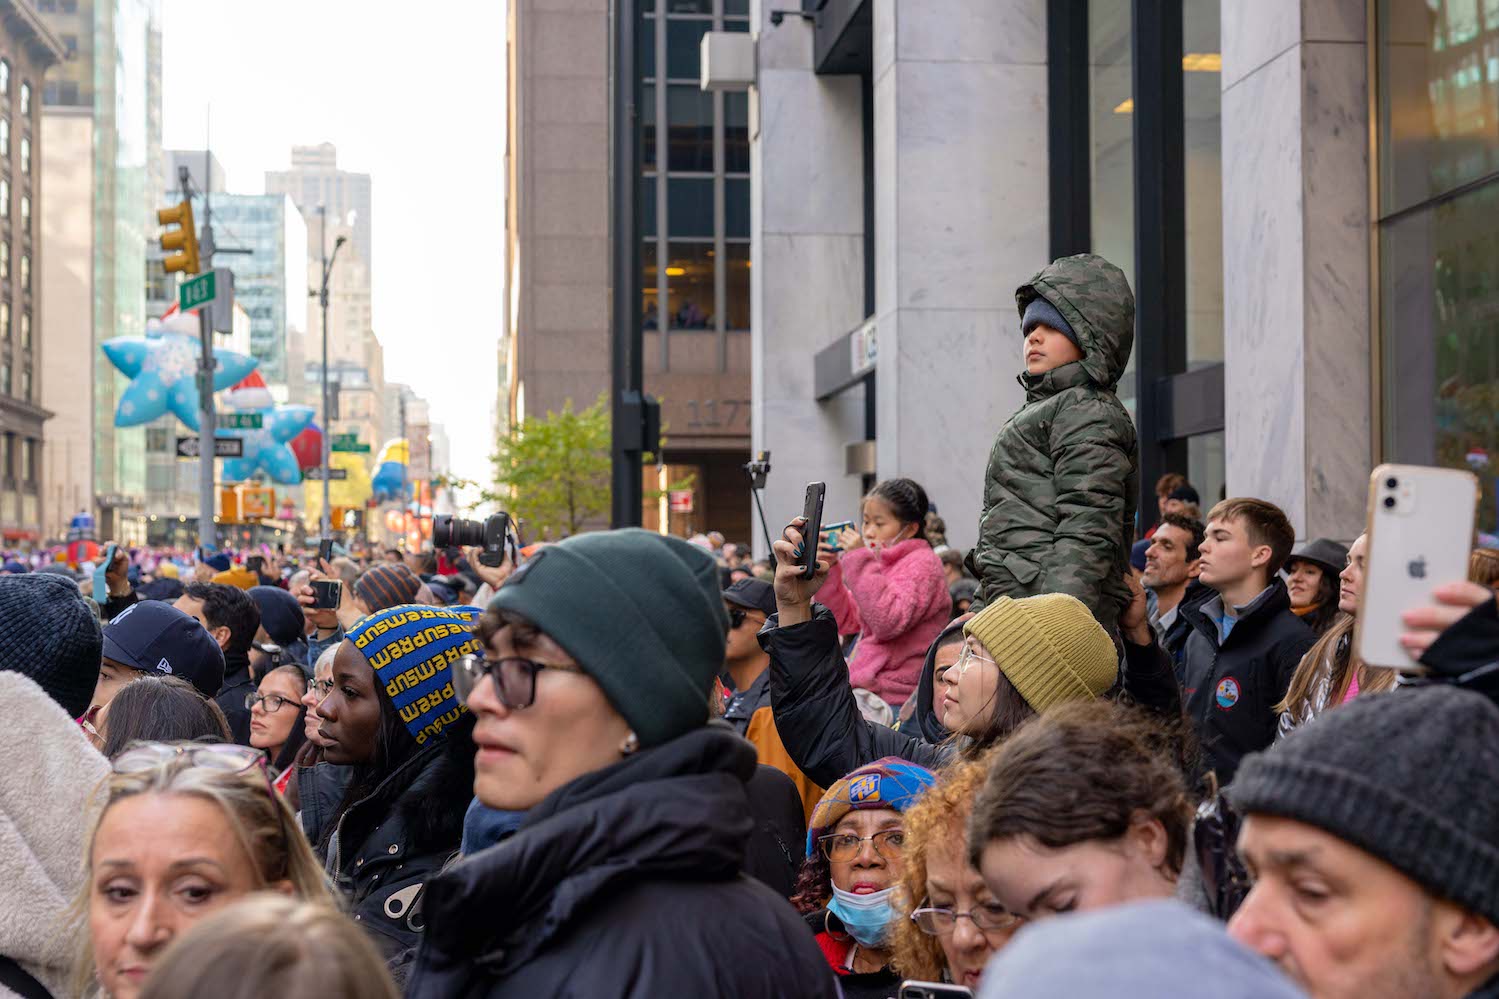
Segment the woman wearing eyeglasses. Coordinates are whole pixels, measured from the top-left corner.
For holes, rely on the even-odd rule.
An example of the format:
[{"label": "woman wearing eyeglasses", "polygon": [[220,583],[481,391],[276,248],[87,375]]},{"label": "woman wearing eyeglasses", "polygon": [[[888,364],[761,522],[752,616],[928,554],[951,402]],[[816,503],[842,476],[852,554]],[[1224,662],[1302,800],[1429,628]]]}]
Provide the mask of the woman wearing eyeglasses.
[{"label": "woman wearing eyeglasses", "polygon": [[271,788],[260,751],[231,744],[140,743],[115,758],[102,790],[104,803],[90,835],[85,855],[88,871],[78,908],[85,916],[90,945],[76,975],[74,995],[99,993],[114,999],[133,999],[169,944],[199,920],[254,891],[274,891],[312,901],[333,904],[322,871],[285,803]]},{"label": "woman wearing eyeglasses", "polygon": [[978,992],[981,976],[990,957],[1007,943],[1023,922],[994,899],[978,870],[968,861],[967,824],[975,795],[987,772],[983,761],[958,761],[937,773],[937,784],[904,814],[904,870],[900,883],[900,917],[892,925],[892,966],[903,979],[950,982]]},{"label": "woman wearing eyeglasses", "polygon": [[425,882],[459,851],[463,817],[473,793],[473,747],[466,734],[468,715],[455,692],[452,663],[480,647],[470,631],[478,609],[402,605],[368,615],[352,628],[338,647],[332,663],[331,689],[316,707],[326,762],[351,768],[345,775],[319,766],[313,772],[334,781],[347,776],[346,787],[332,810],[321,807],[327,796],[315,781],[299,780],[302,823],[353,914],[379,946],[399,981],[423,929],[422,900]]},{"label": "woman wearing eyeglasses", "polygon": [[275,779],[274,785],[279,793],[283,793],[295,771],[292,763],[304,739],[303,716],[305,709],[301,703],[307,689],[306,679],[299,665],[287,665],[275,668],[262,678],[257,691],[246,695],[245,703],[250,712],[250,745],[265,752]]},{"label": "woman wearing eyeglasses", "polygon": [[756,774],[756,750],[723,723],[709,721],[709,691],[724,660],[728,622],[713,556],[688,542],[636,529],[583,534],[544,549],[507,579],[480,620],[483,655],[464,658],[456,667],[457,689],[475,716],[475,793],[486,807],[525,814],[518,830],[501,842],[473,854],[429,882],[424,907],[426,929],[406,993],[413,996],[523,997],[716,996],[722,999],[827,998],[836,994],[833,977],[795,911],[768,886],[743,875],[746,841],[755,825],[745,784]]},{"label": "woman wearing eyeglasses", "polygon": [[936,780],[929,770],[894,758],[886,758],[855,770],[830,786],[815,809],[808,829],[806,857],[792,902],[805,916],[847,999],[884,999],[895,992],[900,979],[890,967],[890,930],[899,917],[896,897],[904,866],[905,844],[904,814]]}]

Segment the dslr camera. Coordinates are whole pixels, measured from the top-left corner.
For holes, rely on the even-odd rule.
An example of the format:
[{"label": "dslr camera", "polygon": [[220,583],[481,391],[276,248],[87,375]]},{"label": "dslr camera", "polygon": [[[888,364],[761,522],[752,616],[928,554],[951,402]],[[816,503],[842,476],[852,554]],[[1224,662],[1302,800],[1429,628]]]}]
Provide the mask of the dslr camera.
[{"label": "dslr camera", "polygon": [[433,518],[432,537],[434,548],[479,547],[481,551],[479,558],[480,563],[491,568],[500,566],[504,560],[506,545],[511,536],[511,519],[507,512],[498,512],[481,522],[457,518],[450,515],[439,515]]}]

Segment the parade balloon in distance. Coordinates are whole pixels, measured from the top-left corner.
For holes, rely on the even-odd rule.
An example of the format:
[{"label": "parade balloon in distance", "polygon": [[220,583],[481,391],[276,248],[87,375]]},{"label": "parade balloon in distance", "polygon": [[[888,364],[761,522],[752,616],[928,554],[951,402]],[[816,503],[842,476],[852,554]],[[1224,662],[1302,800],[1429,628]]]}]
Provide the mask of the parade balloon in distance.
[{"label": "parade balloon in distance", "polygon": [[407,466],[409,462],[409,445],[405,439],[394,439],[387,442],[382,448],[376,460],[376,469],[371,481],[375,500],[383,502],[391,500],[404,499]]},{"label": "parade balloon in distance", "polygon": [[257,471],[263,471],[273,482],[292,486],[302,481],[302,470],[289,444],[308,427],[314,415],[312,407],[299,405],[286,405],[260,410],[263,425],[257,429],[226,429],[220,433],[243,438],[243,458],[224,460],[223,476],[226,481],[250,479]]},{"label": "parade balloon in distance", "polygon": [[[131,380],[120,400],[115,415],[116,427],[132,427],[148,423],[171,411],[188,428],[198,432],[200,403],[196,374],[201,347],[196,337],[161,329],[153,335],[117,337],[100,345],[111,363]],[[255,359],[232,351],[215,349],[213,353],[216,363],[213,384],[215,392],[226,389],[245,378],[259,364]]]},{"label": "parade balloon in distance", "polygon": [[303,471],[320,466],[321,462],[322,434],[321,428],[314,423],[309,423],[307,427],[288,443],[297,460],[299,468]]}]

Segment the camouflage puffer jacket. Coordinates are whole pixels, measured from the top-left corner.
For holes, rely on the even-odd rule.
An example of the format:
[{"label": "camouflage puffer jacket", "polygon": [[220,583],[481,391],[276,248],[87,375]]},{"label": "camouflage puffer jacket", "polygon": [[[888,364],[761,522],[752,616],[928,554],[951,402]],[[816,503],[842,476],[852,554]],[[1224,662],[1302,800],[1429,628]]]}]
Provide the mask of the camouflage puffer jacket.
[{"label": "camouflage puffer jacket", "polygon": [[1084,358],[1038,376],[1020,374],[1027,401],[999,431],[989,457],[979,542],[968,558],[969,568],[982,582],[974,611],[1002,596],[1020,597],[1053,592],[1069,593],[1084,602],[1110,634],[1130,596],[1125,581],[1138,478],[1138,449],[1134,423],[1114,392],[1130,356],[1134,329],[1134,299],[1123,271],[1097,255],[1087,254],[1058,259],[1015,292],[1020,315],[1034,298],[1043,297],[1067,319],[1078,339]]}]

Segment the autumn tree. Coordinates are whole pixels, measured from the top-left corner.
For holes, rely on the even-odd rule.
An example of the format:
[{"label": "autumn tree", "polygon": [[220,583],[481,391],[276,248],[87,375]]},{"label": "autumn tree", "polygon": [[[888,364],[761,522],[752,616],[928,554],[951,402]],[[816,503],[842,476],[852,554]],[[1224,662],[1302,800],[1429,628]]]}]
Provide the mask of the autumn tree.
[{"label": "autumn tree", "polygon": [[498,493],[486,493],[484,498],[498,503],[526,525],[527,534],[536,539],[549,529],[553,538],[576,534],[590,521],[610,511],[611,441],[611,417],[607,396],[602,394],[590,407],[576,412],[569,398],[560,412],[549,411],[544,418],[529,417],[499,436],[492,460]]}]

